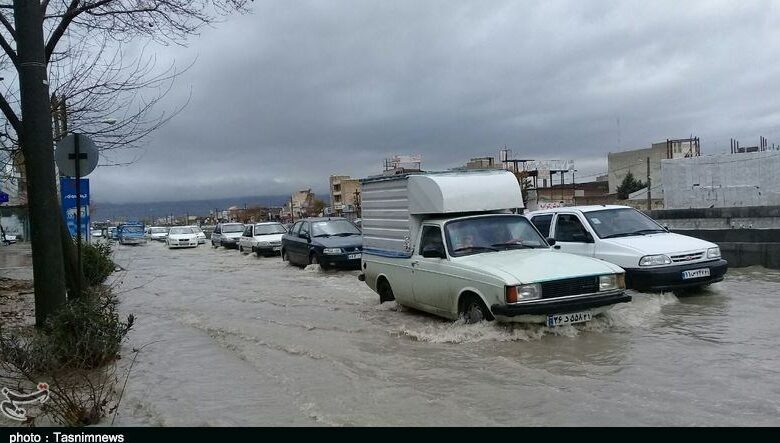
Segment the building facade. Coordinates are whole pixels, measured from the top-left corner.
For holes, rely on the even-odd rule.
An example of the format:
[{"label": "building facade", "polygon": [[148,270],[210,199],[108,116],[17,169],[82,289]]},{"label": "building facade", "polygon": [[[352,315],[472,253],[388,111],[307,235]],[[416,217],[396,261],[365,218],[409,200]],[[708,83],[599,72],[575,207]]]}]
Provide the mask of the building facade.
[{"label": "building facade", "polygon": [[329,183],[331,206],[331,213],[335,216],[343,216],[351,219],[359,217],[360,203],[360,180],[347,176],[335,176],[330,176]]},{"label": "building facade", "polygon": [[668,140],[652,144],[650,148],[632,150],[608,154],[608,171],[609,193],[614,194],[629,172],[637,179],[646,184],[648,173],[648,160],[650,177],[652,187],[651,192],[656,192],[656,184],[661,183],[661,160],[679,159],[700,156],[700,146],[698,137],[685,139]]}]

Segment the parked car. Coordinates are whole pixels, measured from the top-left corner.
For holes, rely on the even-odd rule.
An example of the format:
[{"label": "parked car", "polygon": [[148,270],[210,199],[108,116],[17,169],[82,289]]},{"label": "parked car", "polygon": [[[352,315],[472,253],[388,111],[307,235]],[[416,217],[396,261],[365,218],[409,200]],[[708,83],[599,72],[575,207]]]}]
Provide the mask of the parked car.
[{"label": "parked car", "polygon": [[109,227],[107,230],[107,238],[110,239],[117,239],[117,228],[115,227]]},{"label": "parked car", "polygon": [[90,232],[91,237],[95,238],[99,238],[102,237],[102,230],[98,229],[92,229]]},{"label": "parked car", "polygon": [[288,233],[282,236],[281,251],[282,259],[290,263],[305,267],[310,264],[319,264],[322,269],[328,269],[334,267],[352,268],[359,269],[362,255],[362,239],[360,230],[345,218],[311,218],[301,220],[294,224]]},{"label": "parked car", "polygon": [[189,247],[197,247],[199,243],[196,232],[190,226],[175,226],[170,228],[168,235],[165,241],[169,249]]},{"label": "parked car", "polygon": [[728,264],[721,256],[719,247],[714,243],[683,235],[672,233],[643,213],[630,207],[610,205],[568,207],[536,211],[526,214],[543,235],[555,239],[555,250],[601,259],[620,266],[626,270],[626,287],[641,291],[659,291],[701,287],[723,280]]},{"label": "parked car", "polygon": [[246,225],[243,235],[239,240],[239,249],[242,253],[250,251],[256,253],[257,256],[264,256],[279,255],[281,250],[281,243],[282,235],[287,231],[281,223],[275,222],[261,223]]},{"label": "parked car", "polygon": [[218,223],[211,236],[211,243],[214,248],[221,246],[228,248],[238,248],[238,239],[242,236],[244,229],[244,225],[240,223]]},{"label": "parked car", "polygon": [[192,226],[187,226],[191,228],[192,228],[194,232],[197,236],[199,245],[200,244],[205,244],[206,239],[206,235],[202,229],[198,226],[190,225]]},{"label": "parked car", "polygon": [[485,320],[544,323],[551,327],[588,321],[619,303],[631,301],[631,296],[624,291],[624,272],[619,266],[591,258],[553,252],[545,239],[527,219],[512,212],[523,207],[521,189],[514,175],[507,171],[463,171],[444,173],[415,173],[389,177],[383,176],[362,180],[363,272],[359,278],[378,294],[381,302],[391,301],[450,319],[462,318],[469,323]]},{"label": "parked car", "polygon": [[167,239],[168,233],[169,228],[165,227],[147,227],[147,235],[151,240],[163,242]]}]

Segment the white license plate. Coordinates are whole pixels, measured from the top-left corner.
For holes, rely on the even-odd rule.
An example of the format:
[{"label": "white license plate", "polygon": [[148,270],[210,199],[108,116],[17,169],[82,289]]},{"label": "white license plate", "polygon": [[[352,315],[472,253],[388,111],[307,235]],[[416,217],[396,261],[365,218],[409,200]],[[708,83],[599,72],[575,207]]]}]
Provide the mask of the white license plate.
[{"label": "white license plate", "polygon": [[272,250],[275,251],[280,251],[281,247],[279,246],[275,246],[277,247],[273,247]]},{"label": "white license plate", "polygon": [[703,269],[687,270],[682,272],[682,280],[691,279],[705,277],[710,277],[710,268],[701,268]]},{"label": "white license plate", "polygon": [[592,315],[590,311],[584,311],[582,312],[578,312],[562,314],[551,314],[547,316],[547,326],[551,327],[586,322],[592,320]]},{"label": "white license plate", "polygon": [[352,260],[353,259],[360,259],[362,256],[361,252],[356,254],[350,254],[348,255],[348,259]]}]

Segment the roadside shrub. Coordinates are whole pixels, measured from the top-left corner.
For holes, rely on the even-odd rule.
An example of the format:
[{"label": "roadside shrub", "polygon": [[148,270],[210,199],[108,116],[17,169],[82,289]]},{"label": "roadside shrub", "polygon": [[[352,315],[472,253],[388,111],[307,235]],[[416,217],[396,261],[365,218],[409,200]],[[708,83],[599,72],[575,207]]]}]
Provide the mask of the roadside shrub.
[{"label": "roadside shrub", "polygon": [[101,242],[92,244],[82,244],[82,264],[85,278],[90,286],[95,286],[103,283],[115,269],[117,265],[111,260],[112,252],[110,244]]},{"label": "roadside shrub", "polygon": [[134,324],[133,315],[121,320],[117,308],[118,301],[108,287],[94,287],[87,290],[83,297],[69,301],[46,321],[44,326],[21,337],[0,328],[0,378],[5,386],[18,386],[19,391],[23,386],[45,381],[50,385],[50,400],[41,407],[41,411],[57,424],[71,426],[94,424],[117,407],[108,406],[115,393],[116,380],[114,362],[120,358],[121,345]]}]

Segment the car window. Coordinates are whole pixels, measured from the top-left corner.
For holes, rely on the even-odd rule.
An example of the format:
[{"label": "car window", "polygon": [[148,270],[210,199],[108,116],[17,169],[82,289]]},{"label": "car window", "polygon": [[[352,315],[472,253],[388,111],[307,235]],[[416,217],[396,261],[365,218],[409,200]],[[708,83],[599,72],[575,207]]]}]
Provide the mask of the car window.
[{"label": "car window", "polygon": [[553,215],[551,214],[544,215],[534,216],[531,220],[534,225],[540,232],[544,237],[549,237],[550,227]]},{"label": "car window", "polygon": [[212,232],[215,234],[221,234],[221,225],[217,225],[214,231]]},{"label": "car window", "polygon": [[656,222],[644,214],[632,208],[618,208],[587,212],[584,214],[586,219],[597,235],[602,238],[626,237],[667,231]]},{"label": "car window", "polygon": [[305,222],[303,222],[301,226],[299,236],[301,237],[310,235],[309,234],[309,223]]},{"label": "car window", "polygon": [[586,230],[575,214],[559,214],[556,221],[555,238],[557,242],[576,242],[583,243],[587,242],[588,234]]},{"label": "car window", "polygon": [[194,233],[191,227],[172,227],[170,230],[170,235],[186,234],[190,234]]},{"label": "car window", "polygon": [[253,227],[252,225],[248,225],[245,229],[242,235],[242,236],[247,237],[252,237],[252,233]]},{"label": "car window", "polygon": [[352,223],[347,220],[341,219],[319,221],[312,223],[312,233],[314,237],[346,236],[350,236],[361,235],[361,231]]},{"label": "car window", "polygon": [[225,233],[232,233],[243,232],[244,230],[244,226],[243,224],[235,223],[230,223],[232,224],[227,224],[222,226],[222,232]]},{"label": "car window", "polygon": [[440,227],[436,226],[424,226],[422,230],[419,249],[418,254],[422,255],[422,251],[427,247],[432,246],[439,250],[444,250]]},{"label": "car window", "polygon": [[278,234],[287,232],[283,225],[279,224],[256,224],[255,227],[255,235],[261,235]]},{"label": "car window", "polygon": [[290,228],[289,233],[290,235],[297,236],[299,232],[302,222],[297,222]]}]

